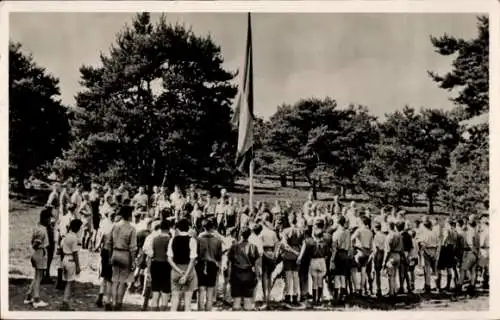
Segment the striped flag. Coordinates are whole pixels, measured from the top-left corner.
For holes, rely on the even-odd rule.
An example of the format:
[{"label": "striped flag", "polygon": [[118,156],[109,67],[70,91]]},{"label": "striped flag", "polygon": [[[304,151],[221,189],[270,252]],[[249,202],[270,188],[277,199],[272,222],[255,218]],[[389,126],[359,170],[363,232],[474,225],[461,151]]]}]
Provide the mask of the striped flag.
[{"label": "striped flag", "polygon": [[250,13],[248,13],[248,27],[243,80],[239,90],[237,101],[233,118],[233,122],[237,124],[238,128],[238,141],[236,159],[236,165],[241,172],[248,172],[250,163],[253,158],[253,123],[254,119],[253,112],[253,71],[252,42],[251,19]]}]

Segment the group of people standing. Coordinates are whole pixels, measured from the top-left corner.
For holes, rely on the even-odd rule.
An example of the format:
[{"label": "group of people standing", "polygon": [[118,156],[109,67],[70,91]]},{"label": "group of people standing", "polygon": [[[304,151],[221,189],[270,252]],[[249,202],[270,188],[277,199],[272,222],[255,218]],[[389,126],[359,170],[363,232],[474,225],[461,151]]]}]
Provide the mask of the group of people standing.
[{"label": "group of people standing", "polygon": [[[62,310],[69,310],[72,284],[81,270],[78,254],[80,247],[101,252],[101,284],[97,305],[107,310],[121,310],[126,292],[140,289],[143,297],[143,310],[191,310],[192,299],[197,300],[197,310],[210,311],[217,299],[232,300],[233,310],[254,310],[258,303],[263,309],[271,303],[271,291],[279,279],[285,281],[281,301],[291,308],[307,305],[316,308],[329,295],[333,304],[341,303],[351,297],[411,294],[416,292],[415,284],[416,268],[422,268],[424,275],[424,293],[430,293],[432,289],[449,291],[456,295],[462,294],[464,287],[471,296],[477,287],[477,280],[481,274],[483,288],[487,288],[489,275],[489,237],[488,216],[450,217],[443,222],[427,216],[411,222],[404,211],[391,206],[372,213],[370,209],[357,207],[356,203],[344,204],[337,197],[329,204],[313,201],[311,194],[301,209],[294,208],[291,201],[276,201],[272,207],[260,201],[252,209],[244,200],[231,197],[224,188],[215,202],[210,195],[200,193],[193,184],[184,193],[177,186],[170,195],[163,187],[154,187],[150,196],[142,186],[132,198],[123,184],[114,189],[93,184],[89,193],[83,192],[80,186],[56,184],[40,217],[40,224],[34,229],[32,243],[34,251],[32,262],[36,273],[25,302],[39,308],[48,305],[39,298],[39,284],[50,268],[51,254],[57,251],[61,257],[58,285],[65,290]],[[262,301],[256,301],[258,288],[262,290]],[[444,287],[442,281],[443,272],[447,277]]]}]

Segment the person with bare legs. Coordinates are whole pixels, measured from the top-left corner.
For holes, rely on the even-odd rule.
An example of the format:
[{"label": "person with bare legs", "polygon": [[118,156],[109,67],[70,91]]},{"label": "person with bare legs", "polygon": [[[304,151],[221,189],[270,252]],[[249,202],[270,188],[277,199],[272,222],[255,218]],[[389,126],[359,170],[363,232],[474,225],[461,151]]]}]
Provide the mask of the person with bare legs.
[{"label": "person with bare legs", "polygon": [[253,305],[253,298],[255,287],[260,276],[260,271],[257,265],[259,259],[259,255],[257,247],[248,241],[251,231],[248,227],[243,227],[241,230],[241,240],[231,246],[228,255],[228,270],[230,279],[231,293],[233,300],[233,310],[235,311],[240,310],[243,302],[243,309],[247,311],[252,309]]},{"label": "person with bare legs", "polygon": [[356,229],[352,235],[352,239],[355,251],[354,261],[356,265],[356,271],[354,276],[355,282],[355,287],[358,295],[361,296],[366,285],[367,279],[367,271],[366,273],[367,266],[373,245],[373,234],[371,230],[369,225],[370,221],[365,215],[361,219],[362,222],[360,227]]},{"label": "person with bare legs", "polygon": [[184,306],[186,312],[190,311],[193,292],[197,287],[197,276],[195,270],[195,261],[198,256],[197,251],[198,244],[196,240],[190,233],[190,222],[187,218],[182,218],[176,224],[177,233],[169,242],[167,254],[168,260],[172,269],[171,272],[171,287],[172,291],[171,308],[172,313],[178,311],[180,300],[182,295],[184,299]]},{"label": "person with bare legs", "polygon": [[124,297],[127,289],[127,283],[135,267],[134,257],[136,256],[137,248],[137,240],[136,231],[130,222],[133,210],[133,207],[129,206],[124,206],[120,208],[119,214],[121,218],[115,225],[112,230],[108,244],[108,250],[110,253],[112,268],[112,291],[113,309],[116,311],[121,311]]},{"label": "person with bare legs", "polygon": [[33,253],[31,257],[31,263],[34,269],[34,277],[26,295],[24,302],[24,304],[32,304],[34,308],[47,307],[48,304],[40,299],[40,288],[42,279],[46,271],[47,265],[47,249],[49,245],[49,241],[47,231],[47,226],[50,222],[51,216],[51,208],[44,208],[40,214],[39,222],[35,227],[32,233],[31,242]]},{"label": "person with bare legs", "polygon": [[61,243],[61,249],[64,256],[62,263],[63,267],[63,279],[66,283],[63,300],[61,308],[62,311],[67,311],[71,310],[69,303],[76,278],[81,272],[78,252],[79,248],[78,244],[79,240],[77,235],[83,223],[77,219],[70,222],[70,230],[63,239]]},{"label": "person with bare legs", "polygon": [[199,258],[196,267],[199,285],[198,310],[203,311],[212,311],[213,304],[215,299],[215,290],[221,264],[222,256],[222,240],[215,233],[215,223],[214,219],[207,218],[202,223],[204,231],[198,236],[199,254]]},{"label": "person with bare legs", "polygon": [[336,230],[332,236],[332,253],[331,257],[330,268],[333,272],[335,285],[334,287],[333,300],[335,304],[347,295],[347,277],[349,265],[349,257],[348,255],[352,247],[351,236],[349,230],[346,229],[346,219],[344,216],[340,216],[337,221],[338,225]]},{"label": "person with bare legs", "polygon": [[384,259],[383,266],[387,271],[388,280],[389,288],[389,297],[392,297],[396,295],[396,279],[400,264],[401,264],[401,255],[403,251],[403,247],[401,234],[395,230],[395,223],[391,221],[389,224],[389,232],[386,238],[384,253]]}]

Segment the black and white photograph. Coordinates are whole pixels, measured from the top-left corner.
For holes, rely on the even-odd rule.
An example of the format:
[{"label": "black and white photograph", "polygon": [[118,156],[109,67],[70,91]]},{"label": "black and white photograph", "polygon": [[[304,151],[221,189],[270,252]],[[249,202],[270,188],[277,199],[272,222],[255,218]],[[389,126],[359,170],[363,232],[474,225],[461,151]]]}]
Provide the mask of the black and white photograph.
[{"label": "black and white photograph", "polygon": [[167,317],[171,312],[278,311],[489,311],[490,302],[490,12],[264,12],[258,11],[216,12],[151,12],[145,8],[134,12],[9,12],[8,29],[8,107],[8,202],[8,211],[2,214],[3,233],[6,282],[9,312],[49,311],[160,312]]}]

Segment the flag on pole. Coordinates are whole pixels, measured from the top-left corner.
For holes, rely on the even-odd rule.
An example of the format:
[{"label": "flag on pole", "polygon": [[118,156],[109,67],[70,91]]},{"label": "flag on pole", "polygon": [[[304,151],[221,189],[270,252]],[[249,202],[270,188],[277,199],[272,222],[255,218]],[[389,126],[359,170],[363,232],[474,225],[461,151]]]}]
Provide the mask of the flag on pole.
[{"label": "flag on pole", "polygon": [[236,159],[236,165],[241,172],[248,172],[250,168],[250,163],[253,158],[253,123],[254,119],[253,112],[253,71],[252,42],[251,19],[250,12],[248,15],[247,38],[245,57],[243,79],[239,91],[237,101],[233,118],[233,122],[237,124],[238,128],[238,141]]}]

